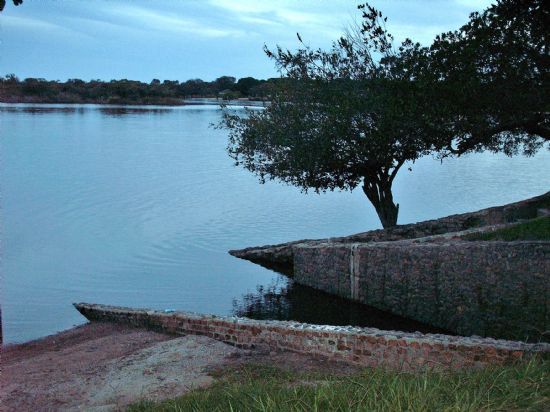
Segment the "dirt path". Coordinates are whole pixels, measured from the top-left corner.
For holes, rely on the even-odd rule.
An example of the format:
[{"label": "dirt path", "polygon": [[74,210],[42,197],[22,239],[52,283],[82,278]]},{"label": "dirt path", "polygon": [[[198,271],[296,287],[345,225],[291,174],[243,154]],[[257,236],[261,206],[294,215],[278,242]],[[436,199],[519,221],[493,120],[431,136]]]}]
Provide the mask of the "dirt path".
[{"label": "dirt path", "polygon": [[92,323],[32,342],[2,347],[0,361],[0,411],[103,411],[124,410],[127,405],[142,399],[157,400],[176,397],[194,388],[208,386],[213,380],[209,372],[248,363],[271,365],[294,371],[330,371],[337,374],[346,374],[358,371],[357,367],[288,352],[268,354],[241,350],[207,337],[190,335],[179,337],[171,336],[109,323]]},{"label": "dirt path", "polygon": [[139,399],[159,399],[178,396],[193,388],[208,385],[212,380],[207,370],[223,365],[242,354],[240,350],[209,338],[200,336],[173,337],[148,331],[108,324],[94,323],[29,343],[4,347],[1,356],[0,397],[0,411],[82,410],[117,410]]}]

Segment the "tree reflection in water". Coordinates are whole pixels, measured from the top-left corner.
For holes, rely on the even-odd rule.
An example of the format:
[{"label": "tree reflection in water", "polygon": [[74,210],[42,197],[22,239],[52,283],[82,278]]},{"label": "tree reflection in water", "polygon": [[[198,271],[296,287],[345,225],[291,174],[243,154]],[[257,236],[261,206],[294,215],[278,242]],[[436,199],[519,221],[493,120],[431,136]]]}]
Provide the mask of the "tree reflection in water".
[{"label": "tree reflection in water", "polygon": [[159,108],[137,107],[103,107],[99,108],[100,112],[105,115],[118,117],[119,116],[131,115],[140,114],[152,114],[156,115],[163,114],[167,114],[172,109],[166,108]]},{"label": "tree reflection in water", "polygon": [[255,319],[291,320],[315,324],[370,327],[386,330],[398,330],[407,332],[440,333],[453,334],[443,329],[437,328],[365,305],[335,296],[306,286],[300,285],[280,275],[268,287],[258,286],[256,292],[243,295],[241,299],[233,299],[233,312],[235,316],[247,317]]}]

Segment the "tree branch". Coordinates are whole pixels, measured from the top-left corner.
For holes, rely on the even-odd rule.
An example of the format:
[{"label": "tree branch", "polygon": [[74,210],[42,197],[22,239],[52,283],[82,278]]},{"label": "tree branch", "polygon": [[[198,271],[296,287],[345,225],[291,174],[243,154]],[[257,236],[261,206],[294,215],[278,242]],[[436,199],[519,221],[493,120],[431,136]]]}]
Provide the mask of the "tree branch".
[{"label": "tree branch", "polygon": [[405,160],[403,159],[400,160],[399,159],[396,165],[392,171],[389,179],[390,183],[392,183],[402,165],[404,164]]},{"label": "tree branch", "polygon": [[550,129],[538,121],[530,120],[500,125],[482,132],[472,133],[470,138],[467,139],[460,142],[458,148],[456,149],[449,147],[449,151],[454,154],[459,155],[463,154],[471,150],[476,146],[486,144],[488,140],[497,135],[504,132],[509,132],[513,133],[522,132],[531,135],[539,136],[546,141],[550,141]]}]

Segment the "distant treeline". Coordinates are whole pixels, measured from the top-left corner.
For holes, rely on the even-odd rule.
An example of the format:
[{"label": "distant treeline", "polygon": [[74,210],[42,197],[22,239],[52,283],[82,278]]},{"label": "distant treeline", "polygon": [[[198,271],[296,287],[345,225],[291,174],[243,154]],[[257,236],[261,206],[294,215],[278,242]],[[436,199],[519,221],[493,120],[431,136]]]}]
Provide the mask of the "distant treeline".
[{"label": "distant treeline", "polygon": [[27,78],[23,80],[18,79],[14,74],[10,74],[0,78],[0,101],[15,103],[21,102],[46,103],[95,103],[118,104],[182,104],[182,99],[196,97],[207,97],[228,99],[243,98],[258,100],[264,100],[270,93],[270,89],[278,79],[261,80],[250,77],[241,78],[237,81],[235,77],[223,76],[209,82],[198,79],[193,79],[182,82],[175,80],[163,80],[154,79],[149,83],[125,79],[108,81],[92,80],[88,82],[78,79],[70,79],[64,82],[47,80],[40,78]]}]

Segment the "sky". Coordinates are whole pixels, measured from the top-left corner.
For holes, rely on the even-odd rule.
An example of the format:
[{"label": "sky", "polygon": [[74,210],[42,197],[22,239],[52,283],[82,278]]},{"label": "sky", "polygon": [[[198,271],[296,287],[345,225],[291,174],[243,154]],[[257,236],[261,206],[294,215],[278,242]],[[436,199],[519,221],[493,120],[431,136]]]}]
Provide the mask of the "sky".
[{"label": "sky", "polygon": [[[16,7],[9,0],[0,16],[0,75],[13,73],[20,78],[35,77],[63,81],[70,78],[111,80],[124,78],[149,82],[153,79],[185,81],[194,77],[209,81],[221,76],[267,78],[279,76],[273,64],[262,51],[265,43],[270,49],[278,45],[292,50],[300,46],[295,35],[298,31],[305,43],[315,47],[328,48],[352,23],[362,21],[357,6],[359,0],[168,0],[161,1],[141,0],[79,0],[24,0],[23,4]],[[458,28],[467,21],[470,12],[483,10],[494,1],[488,0],[380,0],[369,2],[388,17],[387,27],[398,42],[408,37],[427,46],[438,33]]]}]

